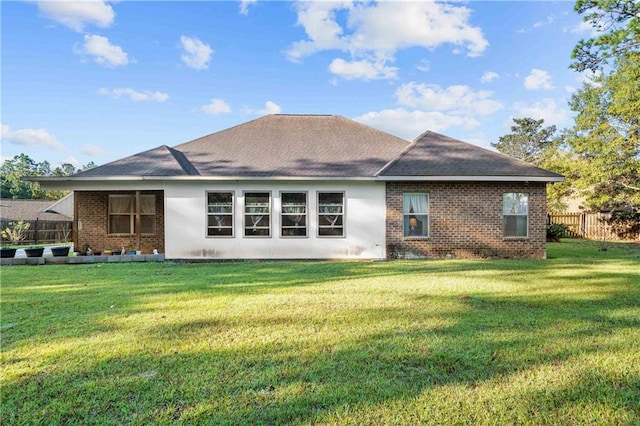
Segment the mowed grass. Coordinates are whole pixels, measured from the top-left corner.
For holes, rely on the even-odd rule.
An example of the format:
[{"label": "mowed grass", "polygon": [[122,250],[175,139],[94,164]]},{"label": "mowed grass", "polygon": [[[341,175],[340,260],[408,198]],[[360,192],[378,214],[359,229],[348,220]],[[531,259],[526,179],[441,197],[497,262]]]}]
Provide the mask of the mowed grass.
[{"label": "mowed grass", "polygon": [[565,240],[548,246],[547,261],[514,261],[273,262],[62,265],[3,267],[1,273],[1,362],[2,424],[409,424],[640,424],[640,244],[616,244],[601,252],[597,243]]}]

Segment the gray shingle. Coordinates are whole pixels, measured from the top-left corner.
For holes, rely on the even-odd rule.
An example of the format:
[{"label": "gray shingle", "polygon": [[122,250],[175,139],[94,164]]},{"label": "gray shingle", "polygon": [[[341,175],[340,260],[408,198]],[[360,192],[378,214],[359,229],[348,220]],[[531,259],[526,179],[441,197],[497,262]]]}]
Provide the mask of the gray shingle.
[{"label": "gray shingle", "polygon": [[209,135],[174,147],[188,158],[201,175],[229,177],[236,176],[259,177],[279,176],[312,177],[371,177],[409,145],[407,141],[339,116],[323,115],[269,115],[241,125]]},{"label": "gray shingle", "polygon": [[164,145],[159,147],[140,153],[111,162],[104,165],[75,174],[74,176],[81,177],[133,176],[179,176],[198,175],[197,171],[185,157],[183,154],[167,146]]},{"label": "gray shingle", "polygon": [[520,177],[559,178],[561,175],[539,168],[520,160],[467,143],[434,132],[428,131],[418,137],[399,157],[386,167],[379,175],[384,177],[399,176],[445,176],[461,176],[468,177],[481,176]]}]

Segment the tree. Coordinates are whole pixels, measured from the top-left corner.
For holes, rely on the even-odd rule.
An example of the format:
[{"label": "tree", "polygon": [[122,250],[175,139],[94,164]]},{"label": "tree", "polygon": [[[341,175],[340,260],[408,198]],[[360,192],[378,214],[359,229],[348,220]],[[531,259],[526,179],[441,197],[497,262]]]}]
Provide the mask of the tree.
[{"label": "tree", "polygon": [[540,165],[545,160],[545,154],[556,146],[557,142],[555,135],[557,127],[553,126],[543,127],[544,119],[535,120],[531,118],[513,118],[515,125],[511,126],[511,133],[499,138],[499,142],[490,144],[500,152],[536,165]]},{"label": "tree", "polygon": [[640,52],[629,52],[614,61],[614,71],[607,75],[597,75],[583,85],[572,97],[570,103],[571,109],[577,113],[574,126],[569,132],[566,142],[576,155],[576,160],[570,163],[578,178],[574,183],[587,197],[587,203],[591,208],[608,210],[619,207],[636,208],[640,207],[640,92],[638,84],[640,80]]},{"label": "tree", "polygon": [[0,169],[0,178],[1,198],[26,199],[57,199],[66,194],[60,191],[42,191],[37,183],[21,180],[25,176],[67,176],[77,172],[95,167],[95,163],[91,162],[84,166],[80,169],[76,169],[72,164],[64,163],[52,171],[49,162],[45,161],[38,163],[25,154],[18,154],[12,159],[4,161]]},{"label": "tree", "polygon": [[578,71],[590,70],[595,71],[603,68],[610,60],[640,49],[640,2],[636,0],[577,0],[574,8],[577,13],[584,14],[584,22],[589,23],[599,34],[587,40],[582,40],[577,44],[572,53],[573,62],[570,66]]},{"label": "tree", "polygon": [[35,199],[44,198],[44,194],[39,188],[38,183],[23,181],[20,179],[24,176],[44,176],[50,174],[50,167],[49,162],[37,163],[26,154],[15,155],[13,159],[5,161],[0,169],[1,183],[1,198],[28,199]]}]

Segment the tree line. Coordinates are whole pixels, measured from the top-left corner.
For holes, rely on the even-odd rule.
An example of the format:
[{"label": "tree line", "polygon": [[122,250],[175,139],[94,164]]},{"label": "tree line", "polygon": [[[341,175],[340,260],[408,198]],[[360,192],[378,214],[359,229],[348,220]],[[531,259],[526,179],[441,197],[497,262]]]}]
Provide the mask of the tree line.
[{"label": "tree line", "polygon": [[91,162],[79,168],[77,168],[69,163],[65,163],[53,169],[48,161],[37,162],[25,154],[19,154],[10,159],[4,161],[0,169],[0,185],[1,189],[0,198],[21,199],[46,199],[55,200],[60,198],[67,193],[64,191],[42,191],[36,182],[23,181],[21,177],[28,176],[48,176],[59,177],[72,175],[72,174],[95,167],[95,163]]},{"label": "tree line", "polygon": [[571,68],[580,72],[589,70],[592,74],[572,96],[568,104],[576,116],[572,127],[560,130],[553,126],[545,126],[543,121],[530,118],[516,118],[509,134],[500,137],[498,142],[491,145],[499,151],[564,175],[567,182],[548,185],[548,204],[551,211],[564,211],[568,197],[584,197],[587,208],[594,211],[612,211],[617,210],[640,213],[640,3],[636,0],[578,0],[574,8],[596,31],[597,36],[579,42],[573,50]]}]

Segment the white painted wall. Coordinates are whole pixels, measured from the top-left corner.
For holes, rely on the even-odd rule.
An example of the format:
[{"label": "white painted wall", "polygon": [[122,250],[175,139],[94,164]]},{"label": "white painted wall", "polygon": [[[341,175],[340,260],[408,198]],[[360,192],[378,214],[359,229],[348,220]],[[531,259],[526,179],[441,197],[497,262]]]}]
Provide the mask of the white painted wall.
[{"label": "white painted wall", "polygon": [[[165,244],[166,258],[171,259],[377,259],[385,257],[385,184],[381,182],[353,182],[345,181],[323,182],[268,181],[212,182],[174,182],[165,182]],[[306,191],[308,195],[308,238],[280,238],[280,191]],[[234,237],[206,237],[206,195],[207,191],[235,191]],[[244,191],[271,191],[272,199],[271,236],[267,238],[244,237],[243,221]],[[345,238],[317,237],[317,191],[345,192]]]}]

